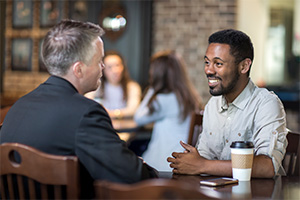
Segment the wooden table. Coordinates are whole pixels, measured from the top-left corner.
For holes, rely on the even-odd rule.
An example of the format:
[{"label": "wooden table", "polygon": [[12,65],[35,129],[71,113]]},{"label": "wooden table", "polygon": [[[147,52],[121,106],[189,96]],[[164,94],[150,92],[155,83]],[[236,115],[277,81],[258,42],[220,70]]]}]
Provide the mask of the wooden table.
[{"label": "wooden table", "polygon": [[283,176],[278,176],[273,179],[266,179],[252,178],[251,181],[239,182],[238,184],[234,184],[225,186],[214,187],[204,186],[200,185],[200,180],[203,180],[218,177],[212,176],[198,176],[180,175],[174,174],[170,172],[160,172],[158,177],[163,178],[172,179],[176,180],[197,186],[202,193],[208,196],[219,199],[300,199],[300,176],[289,177]]},{"label": "wooden table", "polygon": [[119,119],[112,119],[112,124],[114,128],[117,132],[132,132],[138,130],[140,128],[135,122],[132,118],[123,118]]}]

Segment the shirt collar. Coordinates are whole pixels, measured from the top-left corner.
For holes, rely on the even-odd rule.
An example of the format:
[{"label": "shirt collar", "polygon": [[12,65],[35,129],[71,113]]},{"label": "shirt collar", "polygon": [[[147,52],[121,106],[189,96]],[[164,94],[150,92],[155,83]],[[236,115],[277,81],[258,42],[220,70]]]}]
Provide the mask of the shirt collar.
[{"label": "shirt collar", "polygon": [[[253,93],[256,87],[254,83],[253,83],[251,79],[249,79],[249,81],[247,85],[244,89],[238,96],[231,104],[240,109],[243,110],[247,104],[250,99],[249,97],[252,96]],[[219,110],[219,112],[221,112],[228,109],[229,106],[228,105],[226,100],[224,96],[222,94],[221,102]]]},{"label": "shirt collar", "polygon": [[226,100],[224,96],[222,94],[222,98],[221,99],[219,111],[220,113],[228,109],[228,105]]}]

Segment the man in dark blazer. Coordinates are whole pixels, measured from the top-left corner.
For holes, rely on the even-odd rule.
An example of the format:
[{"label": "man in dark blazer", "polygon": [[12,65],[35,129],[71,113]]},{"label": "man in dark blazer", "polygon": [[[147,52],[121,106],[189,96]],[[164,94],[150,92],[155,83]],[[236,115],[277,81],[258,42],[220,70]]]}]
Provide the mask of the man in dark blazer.
[{"label": "man in dark blazer", "polygon": [[83,172],[88,172],[82,177],[86,180],[90,178],[89,182],[82,183],[82,185],[90,189],[92,188],[92,180],[101,179],[125,183],[133,183],[153,176],[152,172],[150,167],[143,163],[143,160],[138,157],[126,147],[125,143],[117,135],[112,126],[111,120],[106,111],[100,104],[83,96],[86,93],[94,90],[101,84],[100,79],[104,68],[103,59],[104,53],[102,37],[103,31],[98,25],[70,20],[64,20],[49,31],[45,37],[42,48],[42,59],[51,75],[49,79],[34,90],[21,98],[14,104],[6,116],[0,134],[0,143],[11,142],[15,142],[25,144],[34,147],[47,153],[58,155],[77,155],[83,168]]}]

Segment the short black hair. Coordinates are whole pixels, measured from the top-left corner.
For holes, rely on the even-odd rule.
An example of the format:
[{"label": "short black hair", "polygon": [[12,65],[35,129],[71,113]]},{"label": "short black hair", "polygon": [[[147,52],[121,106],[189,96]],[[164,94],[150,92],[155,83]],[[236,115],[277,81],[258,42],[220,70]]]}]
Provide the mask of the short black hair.
[{"label": "short black hair", "polygon": [[[226,29],[224,30],[218,31],[214,33],[210,36],[208,40],[209,44],[213,43],[228,44],[230,47],[230,53],[235,59],[235,63],[237,64],[244,60],[244,59],[249,58],[253,63],[254,55],[254,49],[250,37],[241,31],[236,30],[232,29]],[[250,72],[250,68],[248,74],[249,77]],[[251,67],[252,63],[250,66]]]}]

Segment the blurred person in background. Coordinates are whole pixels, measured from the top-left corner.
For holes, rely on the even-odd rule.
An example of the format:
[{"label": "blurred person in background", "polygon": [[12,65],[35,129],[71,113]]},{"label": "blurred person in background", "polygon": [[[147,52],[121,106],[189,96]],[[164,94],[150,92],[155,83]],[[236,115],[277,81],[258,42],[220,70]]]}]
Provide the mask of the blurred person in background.
[{"label": "blurred person in background", "polygon": [[102,85],[96,91],[92,92],[86,94],[86,97],[93,99],[104,106],[107,110],[111,118],[132,117],[138,106],[140,102],[141,98],[141,89],[138,83],[132,80],[129,74],[128,69],[122,56],[119,52],[111,50],[106,52],[105,51],[104,62],[105,66],[104,73],[102,80]]},{"label": "blurred person in background", "polygon": [[179,151],[183,149],[178,142],[179,140],[187,141],[190,123],[190,118],[192,111],[198,110],[202,108],[200,99],[196,91],[188,77],[185,64],[182,58],[173,51],[163,51],[155,54],[151,59],[149,74],[149,87],[144,98],[141,103],[134,116],[136,123],[140,125],[143,125],[154,122],[153,130],[150,142],[146,150],[142,156],[145,161],[156,168],[160,171],[172,171],[166,159],[170,156],[173,151]]}]

